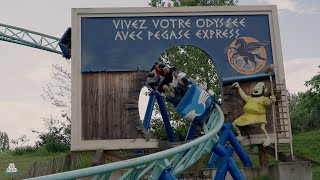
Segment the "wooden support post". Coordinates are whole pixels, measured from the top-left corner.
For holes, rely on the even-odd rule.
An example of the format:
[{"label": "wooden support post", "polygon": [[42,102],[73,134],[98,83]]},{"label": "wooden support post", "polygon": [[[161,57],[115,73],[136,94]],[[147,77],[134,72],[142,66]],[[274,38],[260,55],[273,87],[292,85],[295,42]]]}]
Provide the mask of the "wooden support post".
[{"label": "wooden support post", "polygon": [[105,151],[104,156],[104,158],[109,160],[113,162],[116,162],[126,160],[126,158],[119,156],[121,155],[117,155],[113,153],[112,153],[109,151]]},{"label": "wooden support post", "polygon": [[260,167],[263,171],[264,172],[268,173],[267,172],[269,164],[269,160],[267,150],[262,144],[259,144],[258,147],[259,153],[259,157]]},{"label": "wooden support post", "polygon": [[114,162],[126,160],[126,158],[122,157],[119,155],[115,154],[110,151],[102,150],[104,149],[98,149],[100,150],[96,150],[96,152],[95,156],[92,161],[92,166],[96,166],[105,164],[105,161],[106,159],[111,161]]},{"label": "wooden support post", "polygon": [[96,166],[101,165],[105,163],[104,152],[104,150],[103,149],[100,149],[96,150],[96,153],[94,159],[92,161],[92,166]]}]

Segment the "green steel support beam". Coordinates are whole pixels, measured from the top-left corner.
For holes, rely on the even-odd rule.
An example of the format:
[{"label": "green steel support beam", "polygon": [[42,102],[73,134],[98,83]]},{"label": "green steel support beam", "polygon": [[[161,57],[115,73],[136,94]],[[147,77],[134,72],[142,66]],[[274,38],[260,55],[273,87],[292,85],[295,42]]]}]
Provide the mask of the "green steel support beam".
[{"label": "green steel support beam", "polygon": [[4,41],[18,44],[35,48],[55,53],[59,54],[63,54],[62,53],[58,45],[60,38],[55,37],[37,32],[25,29],[12,26],[0,23],[0,40]]}]

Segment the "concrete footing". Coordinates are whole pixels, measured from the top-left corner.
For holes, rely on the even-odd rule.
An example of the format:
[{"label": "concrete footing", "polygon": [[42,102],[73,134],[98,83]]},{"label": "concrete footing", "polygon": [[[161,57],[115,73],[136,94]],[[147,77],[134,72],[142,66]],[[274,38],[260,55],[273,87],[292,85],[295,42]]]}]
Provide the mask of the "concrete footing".
[{"label": "concrete footing", "polygon": [[[312,180],[312,174],[311,163],[307,161],[302,161],[304,162],[281,162],[274,165],[269,166],[268,169],[262,170],[264,169],[256,168],[242,168],[240,169],[243,175],[245,176],[246,180],[257,179],[260,177],[269,177],[269,179],[276,180]],[[215,175],[216,169],[215,169],[207,168],[209,169],[205,169],[192,172],[187,172],[178,176],[179,179],[190,180],[205,180],[214,179]],[[233,180],[232,176],[228,173],[227,172],[226,180]]]},{"label": "concrete footing", "polygon": [[311,162],[305,161],[301,162],[282,162],[268,167],[268,176],[269,174],[270,179],[277,180],[312,180],[312,175]]}]

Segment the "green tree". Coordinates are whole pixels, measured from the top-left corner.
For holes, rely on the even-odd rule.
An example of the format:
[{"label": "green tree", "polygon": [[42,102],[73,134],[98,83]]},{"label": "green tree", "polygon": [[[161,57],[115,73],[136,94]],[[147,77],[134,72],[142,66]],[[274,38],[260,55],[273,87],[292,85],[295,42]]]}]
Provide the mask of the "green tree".
[{"label": "green tree", "polygon": [[320,72],[319,74],[314,76],[311,80],[307,81],[306,81],[305,85],[310,88],[305,92],[300,92],[297,94],[290,94],[289,99],[289,104],[290,116],[292,124],[293,133],[297,133],[316,129],[320,128]]},{"label": "green tree", "polygon": [[149,3],[150,6],[155,7],[170,7],[175,6],[173,7],[182,6],[227,6],[236,5],[238,2],[238,0],[151,0]]},{"label": "green tree", "polygon": [[2,152],[8,150],[10,148],[9,144],[9,140],[8,136],[6,132],[1,132],[0,130],[0,152]]},{"label": "green tree", "polygon": [[[212,61],[208,55],[200,49],[192,46],[183,45],[171,48],[166,51],[159,57],[159,61],[171,67],[175,66],[181,71],[186,73],[189,77],[206,86],[207,90],[211,90],[215,95],[215,99],[220,99],[220,89],[217,74],[214,68]],[[166,7],[189,6],[225,6],[236,5],[238,1],[236,0],[168,0],[151,0],[149,3],[150,6],[155,7]],[[168,114],[171,120],[171,124],[174,129],[176,138],[177,140],[182,141],[184,140],[189,126],[191,122],[175,112],[173,106],[168,103],[166,103]],[[167,140],[167,138],[161,118],[159,118],[159,109],[155,107],[156,114],[153,118],[151,124],[151,128],[154,135],[159,138],[163,140]],[[198,131],[197,134],[201,134],[201,131]]]},{"label": "green tree", "polygon": [[[307,81],[306,81],[305,85],[309,87],[310,87],[309,91],[313,92],[318,95],[320,94],[320,73],[319,71],[318,75],[313,76],[311,80]],[[320,68],[320,66],[317,67]],[[319,96],[318,97],[319,99]]]}]

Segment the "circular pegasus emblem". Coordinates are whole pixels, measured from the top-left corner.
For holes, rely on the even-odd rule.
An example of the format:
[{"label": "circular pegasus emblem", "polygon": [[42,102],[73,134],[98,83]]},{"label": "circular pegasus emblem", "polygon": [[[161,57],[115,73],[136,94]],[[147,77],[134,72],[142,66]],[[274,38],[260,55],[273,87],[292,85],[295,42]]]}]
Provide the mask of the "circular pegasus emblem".
[{"label": "circular pegasus emblem", "polygon": [[264,46],[268,45],[270,43],[267,41],[263,41],[259,42],[259,41],[253,38],[249,37],[240,37],[233,41],[230,45],[230,46],[225,48],[225,52],[227,53],[228,59],[229,62],[234,69],[239,72],[243,74],[253,74],[258,72],[265,66],[267,59],[267,54]]}]

